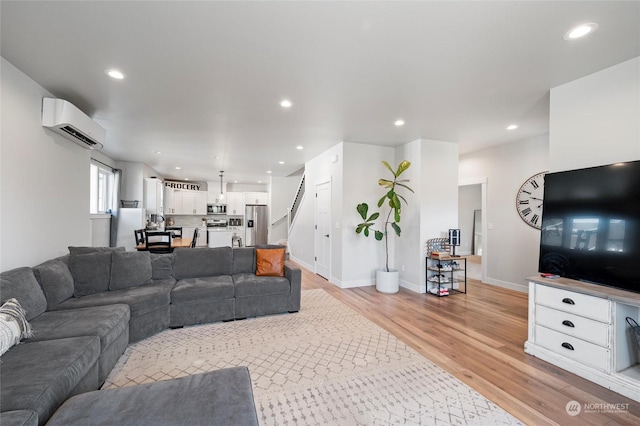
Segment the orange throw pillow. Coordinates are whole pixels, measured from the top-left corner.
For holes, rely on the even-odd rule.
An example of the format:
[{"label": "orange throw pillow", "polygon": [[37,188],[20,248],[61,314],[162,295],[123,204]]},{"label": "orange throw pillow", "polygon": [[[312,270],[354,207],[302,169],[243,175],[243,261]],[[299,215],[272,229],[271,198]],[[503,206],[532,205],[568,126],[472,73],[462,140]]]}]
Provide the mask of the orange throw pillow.
[{"label": "orange throw pillow", "polygon": [[256,249],[256,276],[273,276],[284,277],[285,248],[283,248],[279,248],[275,249]]}]

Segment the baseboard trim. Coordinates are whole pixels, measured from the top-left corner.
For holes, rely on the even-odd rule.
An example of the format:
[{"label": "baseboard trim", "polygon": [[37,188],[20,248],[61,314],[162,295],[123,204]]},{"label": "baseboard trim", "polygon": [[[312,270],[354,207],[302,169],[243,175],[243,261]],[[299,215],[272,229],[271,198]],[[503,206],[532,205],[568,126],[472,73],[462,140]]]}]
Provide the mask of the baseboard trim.
[{"label": "baseboard trim", "polygon": [[525,284],[517,284],[499,280],[488,278],[484,282],[484,283],[501,287],[521,292],[528,293],[528,286]]}]

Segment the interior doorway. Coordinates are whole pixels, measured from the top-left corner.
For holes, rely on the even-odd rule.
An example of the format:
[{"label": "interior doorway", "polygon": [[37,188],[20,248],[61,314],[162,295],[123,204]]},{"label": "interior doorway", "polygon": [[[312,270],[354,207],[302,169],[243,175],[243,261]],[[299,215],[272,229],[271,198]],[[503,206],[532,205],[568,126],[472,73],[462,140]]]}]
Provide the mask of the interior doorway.
[{"label": "interior doorway", "polygon": [[460,254],[467,256],[467,277],[476,280],[486,282],[487,249],[486,202],[486,178],[482,178],[459,183],[458,227],[462,230],[460,237],[461,241]]},{"label": "interior doorway", "polygon": [[315,273],[328,280],[330,279],[331,259],[331,182],[328,181],[316,184],[316,192],[315,215],[316,220],[315,229]]}]

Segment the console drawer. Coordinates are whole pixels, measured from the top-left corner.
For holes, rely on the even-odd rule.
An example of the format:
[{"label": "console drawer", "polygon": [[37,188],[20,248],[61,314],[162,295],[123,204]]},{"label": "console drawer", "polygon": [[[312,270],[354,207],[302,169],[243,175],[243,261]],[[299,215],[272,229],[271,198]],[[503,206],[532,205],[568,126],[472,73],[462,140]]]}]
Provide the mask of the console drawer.
[{"label": "console drawer", "polygon": [[598,345],[607,348],[609,345],[609,340],[611,325],[597,321],[540,305],[536,305],[536,324],[544,326],[551,329]]},{"label": "console drawer", "polygon": [[611,322],[611,304],[609,300],[543,285],[536,285],[535,303],[584,317],[607,323]]},{"label": "console drawer", "polygon": [[578,362],[608,373],[610,372],[610,350],[602,347],[539,325],[535,325],[535,343],[540,346],[552,351],[558,354],[574,360]]}]

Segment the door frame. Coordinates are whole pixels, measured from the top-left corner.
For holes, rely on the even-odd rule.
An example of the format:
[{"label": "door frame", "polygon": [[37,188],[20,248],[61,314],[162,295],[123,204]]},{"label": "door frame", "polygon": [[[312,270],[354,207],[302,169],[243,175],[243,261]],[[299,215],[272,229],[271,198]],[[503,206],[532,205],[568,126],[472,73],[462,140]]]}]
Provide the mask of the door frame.
[{"label": "door frame", "polygon": [[488,258],[490,254],[487,249],[489,236],[488,231],[488,223],[487,219],[488,215],[487,206],[487,191],[488,177],[480,177],[478,178],[473,178],[464,180],[459,182],[458,186],[481,185],[481,199],[482,219],[482,223],[481,227],[482,231],[482,241],[481,246],[482,250],[481,273],[482,282],[486,283]]},{"label": "door frame", "polygon": [[[318,187],[322,185],[328,184],[329,197],[328,200],[328,208],[329,216],[328,220],[329,228],[331,231],[332,215],[332,181],[331,176],[317,180],[314,184],[314,229],[314,273],[317,273],[318,268],[317,267],[318,263],[317,260],[320,249],[320,245],[321,237],[319,237],[318,218]],[[329,231],[329,241],[328,268],[328,276],[324,278],[331,282],[332,270],[332,250],[333,232]]]}]

